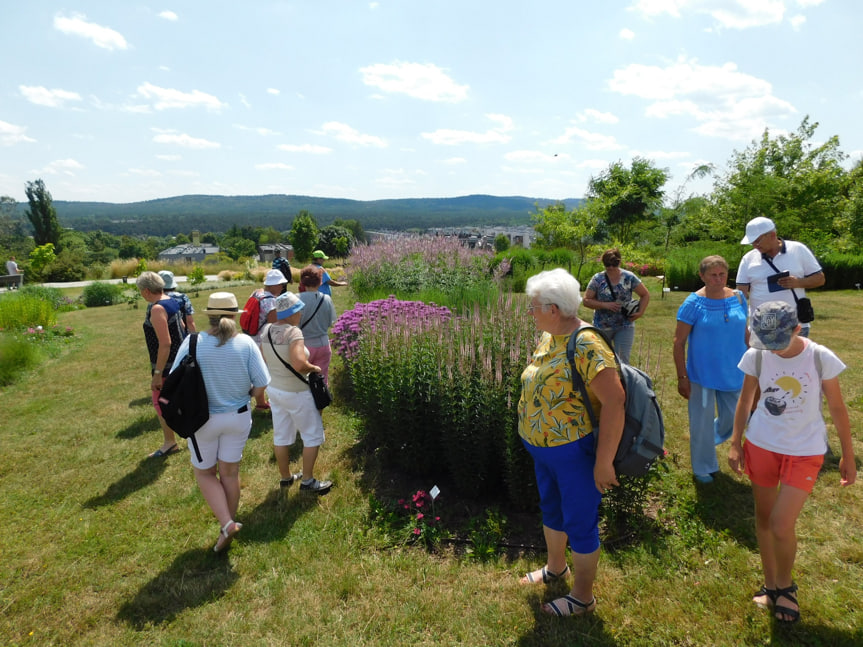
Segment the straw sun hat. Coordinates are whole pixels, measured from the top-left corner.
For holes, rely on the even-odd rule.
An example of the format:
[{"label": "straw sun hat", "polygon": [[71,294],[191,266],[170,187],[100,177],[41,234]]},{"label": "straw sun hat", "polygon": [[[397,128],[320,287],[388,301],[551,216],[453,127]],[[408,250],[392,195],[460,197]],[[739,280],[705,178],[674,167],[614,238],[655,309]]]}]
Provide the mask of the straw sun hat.
[{"label": "straw sun hat", "polygon": [[238,308],[238,303],[235,295],[228,292],[215,292],[209,296],[207,308],[203,312],[209,315],[236,315],[244,311]]}]

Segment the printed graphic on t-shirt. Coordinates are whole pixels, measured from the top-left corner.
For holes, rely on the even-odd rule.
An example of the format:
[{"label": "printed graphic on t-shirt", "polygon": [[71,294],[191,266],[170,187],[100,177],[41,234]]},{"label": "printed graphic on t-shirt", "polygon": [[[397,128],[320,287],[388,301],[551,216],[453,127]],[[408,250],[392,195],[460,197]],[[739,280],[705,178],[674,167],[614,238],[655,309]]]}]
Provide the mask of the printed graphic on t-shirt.
[{"label": "printed graphic on t-shirt", "polygon": [[772,384],[764,390],[764,404],[767,411],[774,416],[788,415],[792,413],[801,412],[808,396],[808,385],[810,381],[805,374],[798,376],[794,370],[788,374],[783,374],[772,379]]}]

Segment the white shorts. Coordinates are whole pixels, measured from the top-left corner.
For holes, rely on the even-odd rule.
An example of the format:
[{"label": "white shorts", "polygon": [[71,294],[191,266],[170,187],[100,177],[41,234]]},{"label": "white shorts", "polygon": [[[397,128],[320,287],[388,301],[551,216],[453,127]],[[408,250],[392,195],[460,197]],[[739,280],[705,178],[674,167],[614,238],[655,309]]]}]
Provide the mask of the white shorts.
[{"label": "white shorts", "polygon": [[242,413],[233,412],[216,414],[211,414],[209,420],[194,434],[201,454],[202,460],[198,462],[191,439],[186,439],[191,458],[191,462],[194,467],[205,470],[215,466],[218,461],[230,463],[236,463],[240,462],[245,444],[250,434],[252,421],[251,412],[247,405]]},{"label": "white shorts", "polygon": [[315,405],[311,391],[307,390],[300,392],[284,391],[269,386],[267,390],[271,407],[274,433],[273,440],[275,446],[289,446],[295,443],[298,430],[305,447],[316,447],[322,445],[325,439],[323,425],[321,416]]}]

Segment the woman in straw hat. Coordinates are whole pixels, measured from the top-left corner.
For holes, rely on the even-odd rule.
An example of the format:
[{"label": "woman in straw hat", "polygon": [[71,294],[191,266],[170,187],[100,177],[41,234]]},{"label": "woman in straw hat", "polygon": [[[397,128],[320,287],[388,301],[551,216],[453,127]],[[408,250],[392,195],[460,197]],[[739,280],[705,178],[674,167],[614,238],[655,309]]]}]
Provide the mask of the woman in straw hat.
[{"label": "woman in straw hat", "polygon": [[[194,451],[189,451],[197,483],[205,499],[219,522],[220,532],[213,551],[220,552],[226,548],[243,525],[235,521],[240,496],[239,463],[251,429],[250,394],[259,399],[270,380],[270,375],[256,343],[248,336],[239,333],[236,318],[241,312],[234,294],[226,292],[217,292],[210,295],[204,314],[208,317],[209,326],[207,330],[199,334],[196,351],[206,388],[210,418],[195,434],[202,460],[198,462]],[[178,352],[174,367],[188,354],[189,340],[187,336]]]}]

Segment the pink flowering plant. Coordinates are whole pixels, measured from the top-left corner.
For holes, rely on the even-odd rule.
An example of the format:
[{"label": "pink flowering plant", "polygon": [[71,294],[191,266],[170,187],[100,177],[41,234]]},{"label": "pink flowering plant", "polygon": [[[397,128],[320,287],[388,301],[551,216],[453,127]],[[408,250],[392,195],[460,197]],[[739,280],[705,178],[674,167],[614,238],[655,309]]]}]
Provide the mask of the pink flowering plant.
[{"label": "pink flowering plant", "polygon": [[403,498],[394,503],[385,504],[372,497],[370,498],[369,519],[370,525],[374,527],[393,543],[419,545],[429,550],[437,549],[443,540],[449,537],[448,531],[444,528],[440,517],[435,511],[434,501],[429,493],[424,490],[418,490],[407,498]]}]

